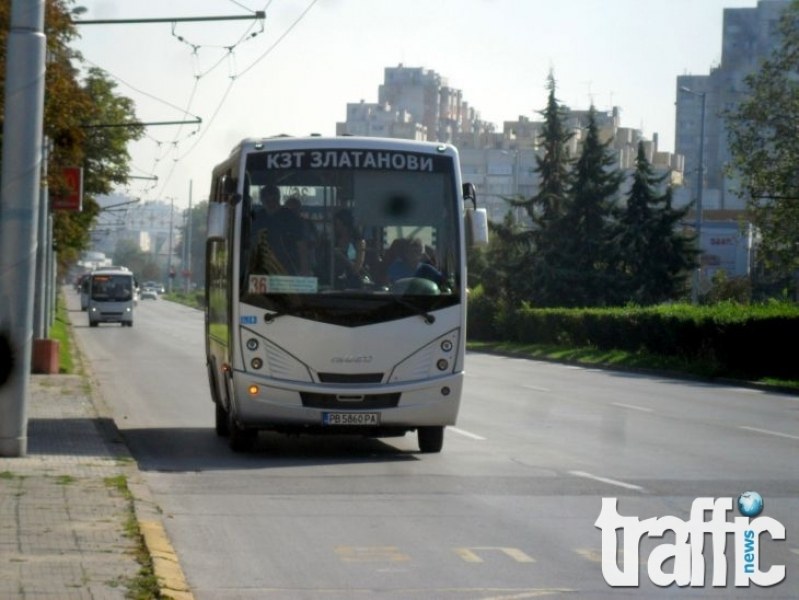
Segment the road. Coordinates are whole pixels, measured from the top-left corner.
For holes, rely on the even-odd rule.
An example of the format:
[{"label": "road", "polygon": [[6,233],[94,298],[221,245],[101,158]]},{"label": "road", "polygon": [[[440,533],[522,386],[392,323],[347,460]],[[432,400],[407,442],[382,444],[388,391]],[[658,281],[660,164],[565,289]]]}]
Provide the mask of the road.
[{"label": "road", "polygon": [[[90,330],[73,294],[68,299],[78,343],[88,359],[92,375],[163,514],[164,523],[196,598],[207,600],[257,599],[514,599],[539,597],[658,598],[678,593],[687,597],[798,598],[799,584],[799,397],[738,387],[576,367],[473,353],[467,356],[467,380],[458,427],[448,427],[442,454],[418,454],[415,435],[383,439],[290,437],[262,433],[254,453],[235,455],[213,431],[213,408],[207,387],[201,312],[161,300],[140,302],[132,329],[107,324]],[[626,551],[640,587],[611,587],[602,576],[602,536],[596,524],[604,498],[618,498],[618,514],[639,519],[673,516],[687,522],[695,498],[736,498],[750,489],[763,495],[766,514],[787,528],[786,541],[760,536],[760,571],[785,565],[785,581],[771,587],[734,587],[736,539],[727,535],[727,561],[713,559],[712,536],[705,535],[704,586],[660,588],[649,581],[648,558],[658,544],[674,544],[674,536],[643,535],[639,550],[618,548],[620,566]],[[726,587],[712,587],[714,570],[726,568]],[[660,569],[667,574],[675,569],[671,560]]]}]

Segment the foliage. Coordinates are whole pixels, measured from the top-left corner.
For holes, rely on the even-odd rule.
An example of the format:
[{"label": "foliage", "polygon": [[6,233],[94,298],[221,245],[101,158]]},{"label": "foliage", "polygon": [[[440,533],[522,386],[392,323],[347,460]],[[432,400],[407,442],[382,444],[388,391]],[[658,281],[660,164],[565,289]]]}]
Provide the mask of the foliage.
[{"label": "foliage", "polygon": [[154,256],[141,250],[139,246],[135,241],[127,239],[120,239],[117,243],[112,259],[113,264],[128,267],[135,275],[140,284],[142,281],[151,280],[157,280],[161,278],[161,268]]},{"label": "foliage", "polygon": [[557,219],[563,214],[565,200],[571,179],[570,169],[571,161],[568,145],[574,134],[566,128],[567,109],[559,103],[556,97],[556,82],[551,71],[546,85],[549,91],[547,106],[540,114],[544,117],[544,127],[540,138],[543,154],[536,156],[536,171],[539,176],[539,193],[534,197],[526,201],[517,202],[516,204],[524,207],[531,219],[540,229],[545,230],[548,224]]},{"label": "foliage", "polygon": [[743,304],[749,304],[752,299],[752,283],[750,277],[728,277],[724,270],[719,270],[714,275],[712,279],[712,287],[702,299],[705,303],[715,304],[720,302],[731,301]]},{"label": "foliage", "polygon": [[654,304],[675,298],[684,290],[685,282],[689,269],[695,268],[696,252],[689,238],[677,231],[677,227],[688,211],[688,207],[680,210],[672,208],[670,188],[660,195],[657,190],[668,175],[656,176],[646,156],[643,142],[639,142],[635,173],[625,207],[621,212],[619,220],[620,227],[619,242],[621,269],[625,277],[625,300],[644,305]]},{"label": "foliage", "polygon": [[554,275],[544,287],[534,293],[532,299],[538,306],[585,306],[614,304],[620,300],[620,281],[617,275],[613,241],[616,231],[614,220],[615,201],[624,175],[613,167],[616,159],[609,150],[611,140],[601,141],[596,121],[596,115],[593,105],[589,111],[586,136],[581,153],[575,165],[571,183],[569,201],[562,216],[549,227],[552,232],[551,247],[538,248]]},{"label": "foliage", "polygon": [[510,199],[510,205],[525,208],[532,223],[532,228],[521,227],[509,212],[502,224],[491,223],[492,235],[488,248],[470,255],[469,287],[482,285],[484,298],[501,306],[518,307],[525,301],[536,307],[614,306],[631,302],[648,304],[677,299],[683,295],[687,273],[694,266],[696,253],[692,240],[679,232],[679,224],[688,210],[673,209],[670,188],[658,193],[665,179],[655,175],[641,143],[632,184],[625,209],[618,206],[624,173],[617,168],[615,154],[611,148],[612,139],[602,140],[594,107],[589,110],[584,140],[577,160],[572,162],[568,149],[573,132],[567,130],[564,108],[556,101],[554,79],[550,73],[548,107],[542,112],[545,122],[539,141],[542,154],[536,159],[541,192],[528,200]]},{"label": "foliage", "polygon": [[[47,0],[45,7],[45,28],[47,51],[44,105],[44,134],[49,141],[47,185],[51,196],[63,193],[66,185],[60,170],[64,167],[79,166],[84,168],[83,197],[83,212],[57,212],[54,216],[54,240],[61,268],[75,261],[79,253],[88,246],[90,230],[99,211],[95,195],[109,193],[113,184],[125,182],[128,174],[127,142],[140,138],[144,131],[140,125],[96,128],[88,127],[96,124],[113,125],[130,123],[135,119],[133,102],[115,93],[115,84],[99,69],[89,69],[83,78],[74,63],[80,64],[83,57],[69,46],[79,36],[70,16],[81,8],[72,9],[75,0]],[[0,2],[0,85],[4,90],[7,41],[10,19],[11,2]]]},{"label": "foliage", "polygon": [[74,367],[72,353],[72,338],[71,325],[68,314],[65,300],[63,294],[59,293],[57,297],[56,316],[53,324],[49,332],[49,338],[59,342],[59,372],[69,374],[73,373]]},{"label": "foliage", "polygon": [[[709,369],[703,374],[719,376],[733,374],[754,378],[768,377],[790,379],[796,377],[795,361],[791,352],[785,352],[784,347],[799,334],[799,308],[796,304],[772,302],[748,306],[726,302],[711,306],[694,306],[687,304],[674,304],[649,307],[594,308],[588,309],[562,308],[535,308],[528,306],[492,313],[487,306],[473,315],[470,307],[468,326],[470,340],[501,340],[508,343],[558,346],[568,348],[594,348],[604,351],[617,351],[670,357],[681,362],[697,361]],[[492,325],[487,332],[473,325],[475,315]]]},{"label": "foliage", "polygon": [[799,119],[799,1],[794,0],[784,8],[779,24],[780,45],[770,58],[763,63],[758,70],[746,78],[746,98],[736,107],[725,113],[732,157],[732,175],[739,178],[742,191],[750,198],[749,205],[753,220],[762,236],[761,257],[768,266],[786,275],[799,268],[799,174],[796,166],[799,162],[799,138],[796,134],[796,124]]},{"label": "foliage", "polygon": [[513,275],[508,281],[506,287],[508,299],[514,304],[530,298],[542,298],[557,282],[557,275],[553,271],[551,252],[558,247],[561,233],[558,225],[566,208],[571,180],[571,158],[569,152],[569,143],[574,134],[566,126],[566,109],[557,101],[555,76],[550,72],[547,85],[549,91],[547,107],[540,113],[544,118],[544,125],[539,141],[543,152],[536,157],[536,172],[539,177],[539,193],[531,199],[511,203],[525,208],[533,224],[533,229],[528,231],[513,229],[511,220],[506,220],[504,230],[499,236],[499,245],[505,247],[497,253],[503,255],[504,263]]},{"label": "foliage", "polygon": [[[200,283],[204,282],[205,276],[205,252],[207,232],[207,223],[208,201],[202,201],[185,212],[182,226],[178,228],[181,232],[180,241],[176,246],[176,251],[179,256],[184,256],[184,240],[191,238],[190,256],[191,274],[192,281]],[[187,230],[190,226],[191,231],[190,236]]]}]

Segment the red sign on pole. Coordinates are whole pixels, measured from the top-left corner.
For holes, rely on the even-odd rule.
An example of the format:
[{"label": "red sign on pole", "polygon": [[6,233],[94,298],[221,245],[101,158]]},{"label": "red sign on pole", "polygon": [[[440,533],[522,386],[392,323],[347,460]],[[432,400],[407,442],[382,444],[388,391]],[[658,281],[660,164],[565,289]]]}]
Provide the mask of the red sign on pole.
[{"label": "red sign on pole", "polygon": [[83,169],[79,167],[64,167],[62,170],[62,175],[65,182],[64,194],[51,194],[51,206],[52,210],[59,210],[80,212],[82,209],[82,197],[83,193],[82,180]]}]

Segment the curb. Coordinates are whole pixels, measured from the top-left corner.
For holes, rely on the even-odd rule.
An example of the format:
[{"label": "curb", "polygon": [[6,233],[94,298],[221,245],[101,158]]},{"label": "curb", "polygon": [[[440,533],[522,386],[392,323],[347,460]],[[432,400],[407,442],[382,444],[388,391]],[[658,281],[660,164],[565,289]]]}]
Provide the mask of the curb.
[{"label": "curb", "polygon": [[178,556],[169,540],[161,518],[161,509],[157,506],[147,485],[143,480],[137,464],[114,420],[100,388],[96,384],[89,365],[77,339],[70,331],[74,348],[80,364],[81,374],[89,388],[88,399],[93,407],[99,423],[98,429],[109,444],[113,444],[119,454],[129,459],[127,485],[132,497],[132,503],[137,524],[152,564],[154,574],[158,583],[161,596],[166,599],[179,600],[194,600],[194,596],[190,589],[180,564]]},{"label": "curb", "polygon": [[137,475],[136,481],[129,481],[129,487],[134,499],[134,509],[138,525],[153,566],[153,570],[163,597],[175,600],[195,600],[179,562],[179,558],[172,545],[164,528],[159,509],[153,500],[149,489]]}]

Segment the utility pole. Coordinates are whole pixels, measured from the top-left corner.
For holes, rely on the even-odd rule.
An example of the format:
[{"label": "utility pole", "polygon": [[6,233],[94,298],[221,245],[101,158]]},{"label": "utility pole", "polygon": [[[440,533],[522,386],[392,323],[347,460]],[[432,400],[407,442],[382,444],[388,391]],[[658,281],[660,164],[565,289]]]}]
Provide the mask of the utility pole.
[{"label": "utility pole", "polygon": [[189,192],[189,203],[187,223],[186,238],[184,245],[186,258],[184,262],[184,270],[186,273],[186,292],[187,294],[191,292],[191,287],[192,275],[191,270],[192,266],[191,253],[193,214],[192,216],[192,189],[193,181],[190,179]]},{"label": "utility pole", "polygon": [[170,198],[170,216],[169,225],[168,246],[167,250],[168,254],[168,266],[167,264],[168,287],[167,292],[170,293],[173,291],[173,283],[174,277],[172,261],[173,249],[173,226],[174,204],[174,198]]},{"label": "utility pole", "polygon": [[701,101],[700,132],[699,141],[696,195],[695,218],[695,229],[699,254],[699,263],[693,274],[691,296],[692,304],[698,304],[699,298],[699,291],[701,280],[702,262],[702,242],[701,237],[703,222],[703,199],[704,177],[704,147],[707,92],[697,92],[685,86],[681,86],[680,91],[699,97]]},{"label": "utility pole", "polygon": [[49,196],[47,182],[47,170],[50,139],[45,138],[42,151],[42,175],[40,187],[39,218],[38,225],[37,262],[34,301],[34,339],[45,339],[48,334],[48,325],[47,308],[45,300],[48,294],[49,283],[47,278],[49,257],[49,248],[47,242],[48,221],[49,213]]},{"label": "utility pole", "polygon": [[31,367],[34,287],[35,282],[39,191],[41,172],[46,43],[44,32],[45,0],[12,0],[10,24],[7,44],[4,117],[0,198],[0,456],[19,457],[27,455],[27,408]]}]

